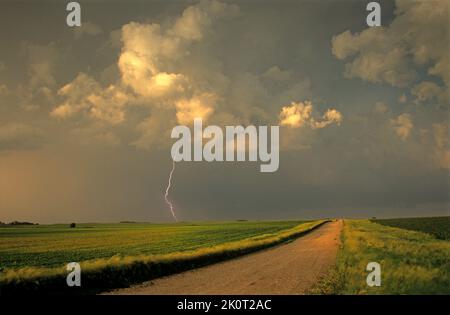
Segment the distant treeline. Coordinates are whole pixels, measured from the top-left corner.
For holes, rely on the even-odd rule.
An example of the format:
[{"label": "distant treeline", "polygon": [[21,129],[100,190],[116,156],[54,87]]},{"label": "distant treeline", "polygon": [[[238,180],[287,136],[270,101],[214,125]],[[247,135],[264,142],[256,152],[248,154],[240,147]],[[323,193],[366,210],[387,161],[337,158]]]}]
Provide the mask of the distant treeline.
[{"label": "distant treeline", "polygon": [[9,223],[5,223],[1,221],[0,222],[0,226],[8,225],[12,226],[21,225],[38,225],[38,223],[25,222],[17,221],[13,221]]}]

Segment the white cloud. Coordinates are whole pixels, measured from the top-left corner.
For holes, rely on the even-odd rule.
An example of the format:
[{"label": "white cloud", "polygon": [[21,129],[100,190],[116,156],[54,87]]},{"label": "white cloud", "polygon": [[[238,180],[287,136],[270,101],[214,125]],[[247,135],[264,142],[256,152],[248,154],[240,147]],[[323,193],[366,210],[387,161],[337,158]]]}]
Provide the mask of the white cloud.
[{"label": "white cloud", "polygon": [[396,119],[391,119],[391,124],[395,131],[398,137],[404,141],[408,138],[410,134],[413,127],[413,125],[410,114],[406,113],[404,113],[395,118]]},{"label": "white cloud", "polygon": [[62,87],[58,92],[59,96],[63,97],[65,101],[52,110],[51,115],[56,118],[63,119],[70,117],[78,113],[82,112],[89,117],[115,124],[121,123],[125,118],[125,112],[124,107],[126,103],[130,101],[130,96],[126,94],[120,89],[113,85],[103,89],[96,80],[81,72],[76,79]]},{"label": "white cloud", "polygon": [[172,71],[174,62],[188,53],[189,45],[194,42],[202,40],[214,21],[224,17],[230,17],[236,15],[239,10],[235,5],[230,5],[215,1],[203,1],[198,4],[186,8],[181,15],[171,27],[164,28],[158,23],[146,24],[132,22],[122,27],[122,52],[118,63],[121,73],[122,84],[130,87],[138,94],[145,97],[167,97],[186,92],[190,88],[191,82],[185,75]]},{"label": "white cloud", "polygon": [[[58,93],[60,101],[50,114],[53,118],[63,119],[76,116],[88,117],[93,121],[102,121],[114,125],[118,125],[127,121],[138,126],[136,130],[140,133],[138,139],[132,142],[136,147],[146,149],[159,142],[162,135],[175,124],[190,124],[195,117],[201,117],[219,125],[225,124],[273,123],[278,117],[278,108],[273,104],[286,104],[296,99],[311,98],[311,82],[307,79],[291,82],[292,70],[271,66],[262,76],[247,72],[224,75],[222,61],[209,54],[205,57],[202,51],[193,48],[201,41],[206,41],[213,32],[215,24],[221,19],[236,16],[239,11],[237,6],[215,1],[202,1],[185,9],[179,17],[167,20],[160,24],[155,22],[149,23],[131,22],[124,25],[120,31],[120,41],[121,47],[117,63],[110,67],[112,75],[108,75],[108,86],[103,86],[100,82],[87,74],[81,73],[71,82],[61,88]],[[315,118],[311,116],[308,121],[308,126],[312,129],[324,128],[331,124],[341,124],[342,114],[336,110],[330,109]],[[201,67],[190,66],[192,60],[199,63]],[[158,120],[165,121],[161,125]]]},{"label": "white cloud", "polygon": [[[126,113],[131,105],[140,105],[149,108],[159,107],[176,114],[178,122],[186,123],[195,116],[201,116],[206,119],[214,112],[214,93],[209,92],[197,86],[195,80],[180,71],[178,62],[189,54],[190,45],[203,39],[207,33],[212,31],[212,24],[222,18],[235,16],[239,11],[237,6],[214,1],[202,1],[197,4],[186,8],[181,15],[170,24],[146,23],[130,22],[122,27],[120,37],[122,46],[117,65],[121,76],[107,87],[102,86],[93,78],[85,74],[81,73],[71,82],[61,88],[58,92],[61,102],[51,111],[51,116],[61,119],[67,118],[82,113],[89,118],[116,124],[122,123],[126,118]],[[144,134],[135,144],[140,147],[145,147],[144,141],[153,137],[148,137],[147,126],[154,125],[154,115],[164,115],[158,110],[152,110],[152,116],[143,122],[138,129]],[[165,128],[169,128],[169,124],[163,124]],[[88,26],[87,30],[94,29]]]},{"label": "white cloud", "polygon": [[313,104],[309,101],[296,103],[292,101],[291,105],[282,107],[279,117],[280,121],[280,125],[289,127],[294,128],[299,128],[307,125],[314,129],[320,129],[325,127],[333,123],[335,123],[339,125],[342,121],[343,117],[341,113],[335,109],[329,109],[325,112],[320,120],[315,119],[312,114],[313,114]]},{"label": "white cloud", "polygon": [[346,31],[332,38],[332,51],[336,58],[347,61],[345,75],[350,78],[357,77],[370,82],[385,82],[393,86],[405,87],[419,77],[415,68],[429,65],[428,71],[429,75],[441,76],[448,88],[450,84],[450,66],[448,50],[448,1],[444,0],[438,1],[421,1],[397,0],[394,20],[388,26],[368,28],[359,33],[352,34],[350,31]]},{"label": "white cloud", "polygon": [[315,121],[313,127],[318,129],[323,128],[333,123],[335,123],[339,126],[343,119],[343,118],[342,114],[338,111],[335,109],[328,109],[323,115],[321,120],[319,121]]},{"label": "white cloud", "polygon": [[79,112],[84,109],[89,107],[86,97],[100,90],[99,84],[93,79],[85,73],[79,73],[77,77],[71,82],[65,85],[58,90],[58,95],[63,97],[65,100],[62,104],[58,105],[51,113],[51,116],[62,119],[67,118]]},{"label": "white cloud", "polygon": [[176,115],[178,123],[185,125],[192,124],[195,118],[201,118],[204,120],[208,119],[210,115],[214,112],[214,106],[218,98],[213,94],[209,94],[205,93],[198,96],[196,96],[190,99],[182,99],[178,100],[175,104],[177,110]]},{"label": "white cloud", "polygon": [[424,81],[412,87],[411,94],[416,97],[415,102],[418,103],[429,101],[435,99],[441,102],[448,102],[448,94],[446,90],[433,82],[428,81]]},{"label": "white cloud", "polygon": [[297,128],[301,127],[305,124],[310,122],[313,107],[311,102],[306,101],[303,103],[301,102],[299,103],[292,102],[291,105],[282,107],[279,117],[280,119],[280,125],[284,126],[288,126],[293,128]]},{"label": "white cloud", "polygon": [[89,112],[90,117],[109,122],[113,124],[117,124],[123,122],[125,119],[125,113],[124,108],[125,104],[129,101],[129,96],[115,86],[113,84],[107,88],[102,90],[97,94],[92,94],[87,97],[87,101],[92,105]]}]

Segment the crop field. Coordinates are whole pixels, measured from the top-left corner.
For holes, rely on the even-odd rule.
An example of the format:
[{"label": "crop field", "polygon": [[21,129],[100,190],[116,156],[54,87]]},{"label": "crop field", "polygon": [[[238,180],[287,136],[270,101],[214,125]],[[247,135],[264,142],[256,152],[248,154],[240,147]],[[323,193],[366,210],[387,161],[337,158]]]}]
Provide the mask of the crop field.
[{"label": "crop field", "polygon": [[[379,224],[366,220],[346,220],[341,237],[342,243],[338,255],[335,269],[314,289],[313,293],[328,294],[450,294],[450,241],[440,240],[429,234]],[[378,262],[381,267],[381,287],[369,287],[366,283],[367,272],[366,267],[369,262]],[[424,218],[423,221],[429,223],[428,218]],[[445,225],[440,225],[441,229],[446,229]]]},{"label": "crop field", "polygon": [[0,228],[0,268],[40,267],[52,267],[64,265],[72,261],[79,262],[92,259],[107,258],[117,255],[124,256],[159,254],[165,254],[177,252],[190,251],[203,247],[208,247],[261,235],[276,233],[282,230],[291,228],[302,223],[298,221],[264,222],[243,222],[159,224],[131,223],[111,224],[80,224],[75,228],[71,228],[67,225],[55,225],[6,227]]},{"label": "crop field", "polygon": [[450,240],[450,217],[428,217],[424,218],[409,218],[387,219],[382,219],[370,220],[373,222],[388,226],[427,233],[434,236],[439,239]]},{"label": "crop field", "polygon": [[116,287],[124,287],[134,283],[202,266],[248,253],[284,242],[308,232],[326,222],[326,220],[312,221],[240,222],[161,224],[84,224],[72,229],[65,225],[14,227],[1,227],[0,250],[2,269],[0,273],[0,283],[3,293],[21,292],[25,290],[45,290],[49,292],[60,292],[68,288],[64,281],[67,274],[65,267],[68,262],[79,262],[83,271],[83,285],[80,291],[93,293]]}]

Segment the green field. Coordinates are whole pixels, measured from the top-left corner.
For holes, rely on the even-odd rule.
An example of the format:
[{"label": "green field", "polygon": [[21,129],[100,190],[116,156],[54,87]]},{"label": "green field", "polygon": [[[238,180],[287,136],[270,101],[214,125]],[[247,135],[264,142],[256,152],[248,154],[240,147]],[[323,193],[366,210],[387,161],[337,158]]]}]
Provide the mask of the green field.
[{"label": "green field", "polygon": [[61,266],[73,261],[78,262],[94,259],[111,257],[116,255],[127,256],[162,254],[195,250],[204,247],[209,247],[265,234],[270,234],[291,228],[302,223],[298,221],[264,222],[243,222],[159,224],[131,223],[117,224],[80,224],[75,228],[71,228],[67,225],[54,225],[7,227],[0,228],[0,268],[49,267]]},{"label": "green field", "polygon": [[434,236],[439,239],[450,240],[450,217],[428,217],[424,218],[407,218],[385,219],[375,219],[370,221],[388,226],[396,227],[404,229],[422,232],[427,233]]},{"label": "green field", "polygon": [[[312,293],[327,294],[450,294],[450,241],[440,240],[429,234],[379,224],[366,220],[345,220],[343,232],[341,236],[342,243],[338,255],[335,269],[319,283]],[[366,283],[367,272],[366,267],[369,262],[378,262],[381,267],[381,287],[369,287]],[[429,218],[423,218],[424,226]]]},{"label": "green field", "polygon": [[[124,287],[134,283],[205,265],[285,242],[309,231],[325,221],[279,221],[275,222],[255,221],[215,222],[167,224],[132,223],[112,224],[79,224],[75,229],[65,225],[21,226],[0,227],[0,252],[1,262],[0,283],[3,291],[16,292],[45,289],[54,292],[67,289],[64,279],[67,273],[64,267],[68,262],[80,262],[83,272],[83,290],[95,289],[94,293],[114,287]],[[374,220],[345,220],[335,268],[312,289],[311,293],[330,294],[450,294],[450,243],[448,239],[448,217]],[[369,262],[378,262],[381,266],[382,286],[369,288],[366,283],[367,272],[366,267]]]},{"label": "green field", "polygon": [[[63,225],[43,226],[5,227],[0,229],[1,236],[0,251],[4,268],[0,273],[0,284],[3,293],[12,294],[27,291],[58,293],[66,292],[95,293],[112,288],[129,286],[131,284],[202,266],[285,242],[304,234],[326,222],[325,220],[312,221],[240,222],[159,224],[87,224],[72,228]],[[83,271],[83,287],[69,290],[65,282],[66,272],[65,265],[71,261],[79,262]]]}]

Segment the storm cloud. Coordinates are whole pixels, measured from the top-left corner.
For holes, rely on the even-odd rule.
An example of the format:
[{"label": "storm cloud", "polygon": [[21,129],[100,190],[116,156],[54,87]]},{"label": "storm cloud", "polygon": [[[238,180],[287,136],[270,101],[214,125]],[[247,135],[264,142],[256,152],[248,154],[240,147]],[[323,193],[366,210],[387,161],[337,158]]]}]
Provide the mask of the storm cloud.
[{"label": "storm cloud", "polygon": [[448,5],[447,1],[386,1],[382,3],[382,27],[367,28],[365,4],[360,1],[266,1],[262,2],[201,0],[168,2],[154,1],[107,2],[82,3],[84,26],[76,30],[65,26],[65,8],[53,2],[30,3],[6,1],[7,10],[0,12],[2,47],[0,60],[0,221],[19,220],[45,222],[141,220],[150,221],[170,221],[163,195],[171,165],[171,129],[178,124],[190,125],[195,117],[202,117],[206,125],[280,125],[280,168],[273,174],[260,174],[259,163],[178,163],[172,182],[171,199],[181,220],[254,219],[436,215],[449,214],[449,177],[450,173]]}]

